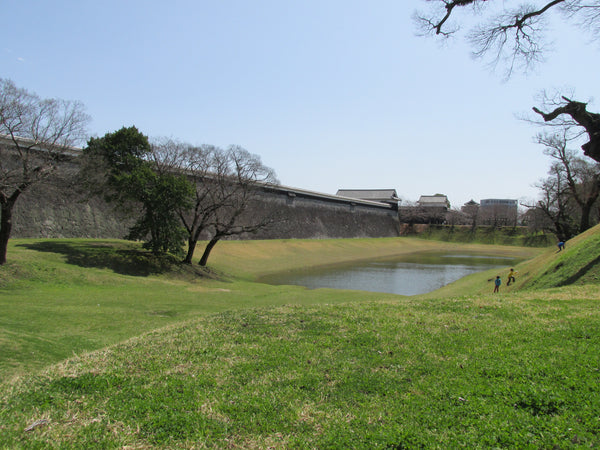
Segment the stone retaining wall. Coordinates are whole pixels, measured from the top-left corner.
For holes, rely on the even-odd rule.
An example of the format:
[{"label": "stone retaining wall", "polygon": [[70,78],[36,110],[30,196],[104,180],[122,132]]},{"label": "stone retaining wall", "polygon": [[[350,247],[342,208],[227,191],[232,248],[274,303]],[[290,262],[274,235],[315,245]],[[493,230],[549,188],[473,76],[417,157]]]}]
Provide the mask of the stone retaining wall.
[{"label": "stone retaining wall", "polygon": [[[247,221],[258,215],[278,216],[277,223],[252,235],[239,236],[242,239],[307,238],[334,238],[389,237],[400,235],[397,210],[389,206],[286,187],[263,188],[247,215]],[[124,238],[132,221],[99,198],[87,198],[86,192],[79,192],[73,176],[77,169],[76,164],[68,163],[51,183],[34,186],[20,197],[15,206],[12,237],[35,238]]]}]

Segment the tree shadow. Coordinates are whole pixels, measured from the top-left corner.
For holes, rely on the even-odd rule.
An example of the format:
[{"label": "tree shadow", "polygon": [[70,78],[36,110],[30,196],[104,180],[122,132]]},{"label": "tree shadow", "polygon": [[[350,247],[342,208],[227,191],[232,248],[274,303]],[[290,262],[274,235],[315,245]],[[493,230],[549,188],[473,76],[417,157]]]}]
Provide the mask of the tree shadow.
[{"label": "tree shadow", "polygon": [[108,243],[78,242],[52,241],[44,241],[40,242],[19,244],[17,246],[37,251],[61,254],[65,256],[67,263],[87,268],[94,268],[109,269],[119,274],[135,276],[146,276],[168,272],[178,265],[178,260],[170,255],[164,255],[158,256],[134,247],[126,248],[123,243],[114,244]]},{"label": "tree shadow", "polygon": [[[564,286],[573,284],[585,275],[592,269],[597,266],[600,262],[600,255],[587,264],[579,269],[578,271],[571,276],[565,280],[559,283],[558,286]],[[557,271],[562,264],[559,263],[555,268]]]}]

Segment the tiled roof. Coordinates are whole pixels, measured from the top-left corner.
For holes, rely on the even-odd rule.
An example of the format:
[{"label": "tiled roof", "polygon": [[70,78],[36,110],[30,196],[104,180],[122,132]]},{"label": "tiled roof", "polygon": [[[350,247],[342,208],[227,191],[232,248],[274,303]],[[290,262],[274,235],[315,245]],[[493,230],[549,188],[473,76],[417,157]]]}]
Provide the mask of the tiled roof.
[{"label": "tiled roof", "polygon": [[398,198],[397,194],[395,189],[339,189],[335,195],[346,197],[369,200],[397,200]]},{"label": "tiled roof", "polygon": [[434,207],[432,206],[441,207],[448,207],[449,202],[446,195],[440,194],[434,195],[422,195],[417,203],[421,206]]}]

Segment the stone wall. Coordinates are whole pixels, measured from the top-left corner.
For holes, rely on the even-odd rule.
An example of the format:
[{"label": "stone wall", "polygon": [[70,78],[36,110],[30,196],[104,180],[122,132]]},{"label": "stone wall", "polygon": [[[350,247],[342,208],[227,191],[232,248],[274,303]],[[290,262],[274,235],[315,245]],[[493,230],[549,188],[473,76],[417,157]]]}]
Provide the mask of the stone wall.
[{"label": "stone wall", "polygon": [[11,237],[36,238],[123,238],[134,221],[127,218],[125,214],[116,210],[105,202],[101,197],[91,197],[78,184],[76,164],[63,165],[62,170],[44,183],[34,185],[19,197],[13,212],[13,227]]},{"label": "stone wall", "polygon": [[350,201],[335,197],[291,188],[278,187],[271,189],[265,189],[251,210],[251,214],[273,215],[278,218],[275,224],[266,229],[260,231],[250,238],[257,239],[282,238],[348,238],[371,237],[394,237],[399,235],[399,227],[397,211],[393,208],[385,206],[377,206],[371,202]]},{"label": "stone wall", "polygon": [[[254,234],[238,237],[244,239],[393,237],[399,235],[398,215],[394,208],[371,202],[354,201],[349,199],[292,188],[276,187],[263,189],[248,212],[245,220],[252,221],[255,216],[270,216],[277,217],[276,223]],[[34,238],[38,237],[49,238],[73,237],[92,238],[123,238],[133,222],[123,213],[117,211],[98,197],[91,198],[80,188],[76,178],[77,166],[73,163],[66,163],[50,182],[34,186],[20,197],[15,207],[12,237]]]}]

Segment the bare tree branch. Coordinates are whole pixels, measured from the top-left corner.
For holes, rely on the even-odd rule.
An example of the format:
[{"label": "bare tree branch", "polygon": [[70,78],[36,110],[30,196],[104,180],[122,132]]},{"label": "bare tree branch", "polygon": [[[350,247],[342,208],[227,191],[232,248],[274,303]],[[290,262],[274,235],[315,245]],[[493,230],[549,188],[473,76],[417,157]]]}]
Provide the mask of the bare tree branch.
[{"label": "bare tree branch", "polygon": [[[507,78],[511,76],[515,69],[521,68],[526,72],[538,63],[542,61],[549,48],[545,35],[549,29],[548,24],[544,19],[552,13],[561,14],[564,20],[575,23],[595,37],[600,36],[600,0],[557,0],[535,1],[529,4],[523,4],[511,9],[505,7],[503,2],[491,0],[424,0],[432,6],[430,14],[416,13],[415,18],[418,27],[423,33],[446,37],[454,35],[460,28],[457,24],[472,22],[474,18],[476,24],[467,34],[467,38],[473,47],[473,55],[477,58],[489,58],[490,65],[495,67],[501,62],[505,65]],[[471,6],[473,18],[456,18],[457,12]],[[484,5],[489,7],[484,12]]]},{"label": "bare tree branch", "polygon": [[593,206],[600,195],[600,163],[593,164],[588,161],[576,156],[575,152],[567,148],[567,130],[562,130],[562,133],[547,133],[539,134],[537,138],[539,143],[545,146],[544,152],[555,160],[554,172],[560,172],[566,181],[566,190],[560,195],[565,195],[576,203],[579,209],[578,214],[580,218],[578,231],[583,232],[591,226],[591,215]]},{"label": "bare tree branch", "polygon": [[566,97],[563,97],[565,104],[556,108],[552,111],[546,113],[535,107],[531,108],[543,118],[545,122],[550,122],[564,115],[570,116],[577,124],[584,128],[588,136],[589,141],[581,146],[586,156],[588,156],[598,162],[600,162],[600,114],[587,111],[587,103],[574,101]]},{"label": "bare tree branch", "polygon": [[0,220],[0,265],[6,261],[6,250],[12,227],[12,210],[19,196],[31,186],[47,177],[61,159],[70,157],[77,152],[72,147],[84,139],[86,125],[90,121],[81,103],[56,99],[44,99],[23,89],[17,88],[12,81],[0,78]]}]

